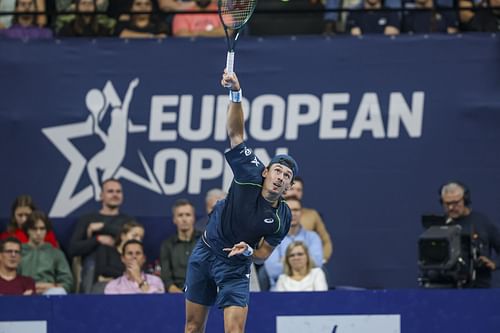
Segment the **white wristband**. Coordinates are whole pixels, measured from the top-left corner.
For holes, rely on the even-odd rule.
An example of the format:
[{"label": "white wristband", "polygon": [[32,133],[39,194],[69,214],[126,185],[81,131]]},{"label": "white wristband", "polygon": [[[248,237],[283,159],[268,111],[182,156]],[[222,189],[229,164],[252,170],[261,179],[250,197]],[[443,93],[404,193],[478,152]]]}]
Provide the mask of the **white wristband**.
[{"label": "white wristband", "polygon": [[247,249],[241,254],[248,257],[253,255],[254,251],[254,249],[248,245],[247,244]]},{"label": "white wristband", "polygon": [[241,89],[237,91],[230,90],[229,93],[229,100],[234,103],[240,103],[242,99],[242,91]]}]

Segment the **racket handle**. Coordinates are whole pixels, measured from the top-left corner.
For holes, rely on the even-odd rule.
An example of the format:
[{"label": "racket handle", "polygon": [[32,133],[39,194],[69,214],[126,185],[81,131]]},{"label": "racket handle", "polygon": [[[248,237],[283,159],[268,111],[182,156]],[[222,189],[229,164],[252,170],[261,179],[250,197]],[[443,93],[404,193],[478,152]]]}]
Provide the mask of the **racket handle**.
[{"label": "racket handle", "polygon": [[227,73],[230,74],[234,72],[234,51],[228,51],[227,55],[226,64]]}]

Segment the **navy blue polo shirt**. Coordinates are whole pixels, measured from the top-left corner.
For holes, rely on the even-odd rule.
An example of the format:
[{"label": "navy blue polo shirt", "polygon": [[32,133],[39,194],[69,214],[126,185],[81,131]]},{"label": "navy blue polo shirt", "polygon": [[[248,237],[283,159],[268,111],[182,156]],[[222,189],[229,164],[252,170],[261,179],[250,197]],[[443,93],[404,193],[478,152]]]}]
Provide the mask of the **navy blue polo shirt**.
[{"label": "navy blue polo shirt", "polygon": [[[226,198],[217,203],[209,217],[209,221],[206,230],[206,240],[209,246],[218,254],[227,258],[227,253],[221,249],[230,248],[241,241],[245,242],[255,248],[263,236],[267,243],[274,247],[278,245],[289,231],[291,218],[291,212],[285,201],[281,197],[277,208],[272,207],[271,203],[264,199],[261,193],[263,181],[262,173],[265,167],[251,149],[243,142],[226,153],[225,157],[233,172],[234,178]],[[249,259],[242,256],[235,256],[230,259],[240,261]]]}]

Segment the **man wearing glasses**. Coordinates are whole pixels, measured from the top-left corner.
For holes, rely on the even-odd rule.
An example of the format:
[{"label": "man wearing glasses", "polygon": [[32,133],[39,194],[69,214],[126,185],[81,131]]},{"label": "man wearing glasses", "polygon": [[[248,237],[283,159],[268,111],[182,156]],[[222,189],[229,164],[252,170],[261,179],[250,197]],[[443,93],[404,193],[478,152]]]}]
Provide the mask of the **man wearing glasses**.
[{"label": "man wearing glasses", "polygon": [[35,283],[32,278],[20,275],[17,274],[17,269],[21,259],[21,242],[16,238],[11,237],[0,242],[0,295],[31,295],[35,293]]},{"label": "man wearing glasses", "polygon": [[[492,272],[496,270],[500,265],[500,232],[497,226],[490,221],[485,215],[472,210],[470,206],[471,202],[469,191],[466,186],[458,182],[450,182],[441,187],[440,192],[440,200],[446,216],[446,225],[460,225],[462,228],[462,233],[470,237],[471,246],[472,250],[477,251],[477,259],[474,265],[476,273],[475,280],[471,282],[468,286],[478,288],[487,288],[491,287],[491,282]],[[492,249],[496,254],[496,261],[492,260]]]}]

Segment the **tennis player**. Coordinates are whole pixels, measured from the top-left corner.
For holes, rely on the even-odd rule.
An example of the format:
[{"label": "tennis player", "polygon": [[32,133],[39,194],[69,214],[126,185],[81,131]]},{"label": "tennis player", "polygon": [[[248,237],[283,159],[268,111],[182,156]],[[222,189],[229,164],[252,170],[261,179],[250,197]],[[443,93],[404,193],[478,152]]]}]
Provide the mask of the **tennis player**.
[{"label": "tennis player", "polygon": [[209,217],[209,221],[205,232],[193,250],[189,261],[185,286],[186,308],[186,319],[185,332],[194,333],[204,333],[210,306],[215,305],[224,310],[224,327],[226,333],[239,333],[244,332],[249,300],[249,282],[251,261],[263,262],[288,233],[292,213],[282,198],[283,193],[291,187],[299,168],[294,159],[287,155],[276,155],[266,168],[244,141],[244,121],[241,103],[242,94],[239,82],[235,73],[228,74],[225,70],[221,82],[222,86],[229,87],[230,103],[227,116],[227,129],[231,147],[225,156],[233,172],[234,177],[226,199],[218,201]]}]

